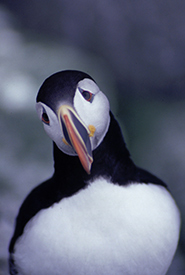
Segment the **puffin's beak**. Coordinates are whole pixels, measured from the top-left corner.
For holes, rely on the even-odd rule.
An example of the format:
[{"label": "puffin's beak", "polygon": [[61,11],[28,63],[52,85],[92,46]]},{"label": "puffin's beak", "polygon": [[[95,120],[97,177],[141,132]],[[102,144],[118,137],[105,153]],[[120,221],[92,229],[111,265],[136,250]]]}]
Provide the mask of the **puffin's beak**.
[{"label": "puffin's beak", "polygon": [[93,161],[92,154],[91,145],[89,137],[90,133],[89,129],[87,128],[78,116],[73,108],[67,105],[61,105],[59,109],[58,110],[58,116],[64,136],[63,142],[73,147],[77,154],[80,160],[83,167],[88,174],[90,174],[91,166]]}]

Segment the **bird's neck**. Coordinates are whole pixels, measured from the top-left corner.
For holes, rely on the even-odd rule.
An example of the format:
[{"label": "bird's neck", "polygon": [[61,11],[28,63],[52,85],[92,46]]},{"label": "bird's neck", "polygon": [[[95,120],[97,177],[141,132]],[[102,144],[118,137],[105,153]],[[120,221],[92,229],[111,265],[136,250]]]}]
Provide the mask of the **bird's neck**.
[{"label": "bird's neck", "polygon": [[63,182],[67,183],[67,186],[63,186],[63,188],[69,188],[71,193],[71,189],[75,190],[84,187],[88,181],[100,176],[110,178],[115,184],[118,179],[119,181],[120,169],[124,182],[124,168],[125,170],[125,183],[127,180],[128,167],[133,168],[134,166],[132,161],[131,161],[129,152],[126,147],[120,128],[112,113],[110,113],[111,118],[110,121],[110,125],[107,133],[100,145],[93,151],[93,162],[90,176],[87,174],[83,168],[78,157],[79,156],[70,156],[65,154],[59,150],[54,142],[54,153],[55,171],[54,176],[58,183],[62,185],[62,181]]},{"label": "bird's neck", "polygon": [[127,184],[129,179],[130,174],[132,174],[135,168],[134,164],[130,158],[130,154],[127,148],[119,125],[117,121],[114,117],[110,111],[110,125],[107,133],[104,139],[97,149],[93,153],[94,160],[94,164],[92,168],[92,175],[94,173],[99,176],[103,175],[104,176],[111,179],[112,182],[117,183],[121,180],[123,184]]}]

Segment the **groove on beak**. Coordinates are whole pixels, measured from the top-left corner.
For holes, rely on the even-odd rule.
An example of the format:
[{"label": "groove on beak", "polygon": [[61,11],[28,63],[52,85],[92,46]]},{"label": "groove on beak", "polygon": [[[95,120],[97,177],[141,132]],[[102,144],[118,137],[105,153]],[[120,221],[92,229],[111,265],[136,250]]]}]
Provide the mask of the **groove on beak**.
[{"label": "groove on beak", "polygon": [[90,132],[89,130],[84,124],[78,116],[75,111],[71,106],[67,105],[61,105],[58,110],[58,116],[60,123],[61,128],[62,128],[65,140],[69,145],[73,147],[73,148],[77,154],[84,169],[88,174],[90,174],[91,166],[93,161],[91,145],[89,137]]}]

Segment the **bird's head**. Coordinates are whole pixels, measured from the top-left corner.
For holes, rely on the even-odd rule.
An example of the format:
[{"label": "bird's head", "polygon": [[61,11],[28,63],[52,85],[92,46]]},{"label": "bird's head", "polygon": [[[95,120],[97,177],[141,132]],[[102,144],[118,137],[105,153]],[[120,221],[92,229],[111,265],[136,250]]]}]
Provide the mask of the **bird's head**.
[{"label": "bird's head", "polygon": [[110,121],[109,110],[109,103],[107,98],[100,90],[96,83],[88,74],[78,71],[67,70],[59,72],[52,75],[46,79],[40,88],[37,97],[36,109],[39,117],[43,123],[45,131],[56,144],[58,148],[66,154],[73,156],[78,155],[79,158],[83,167],[88,174],[90,173],[93,157],[92,151],[101,143],[108,129]]}]

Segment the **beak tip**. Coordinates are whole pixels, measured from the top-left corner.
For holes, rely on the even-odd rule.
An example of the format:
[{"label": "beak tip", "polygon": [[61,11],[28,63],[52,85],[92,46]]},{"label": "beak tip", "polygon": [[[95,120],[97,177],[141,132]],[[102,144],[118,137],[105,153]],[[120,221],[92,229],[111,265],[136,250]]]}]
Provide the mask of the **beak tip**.
[{"label": "beak tip", "polygon": [[91,169],[93,160],[92,162],[92,160],[88,163],[85,164],[87,165],[83,165],[83,167],[87,174],[90,175],[91,173]]}]

